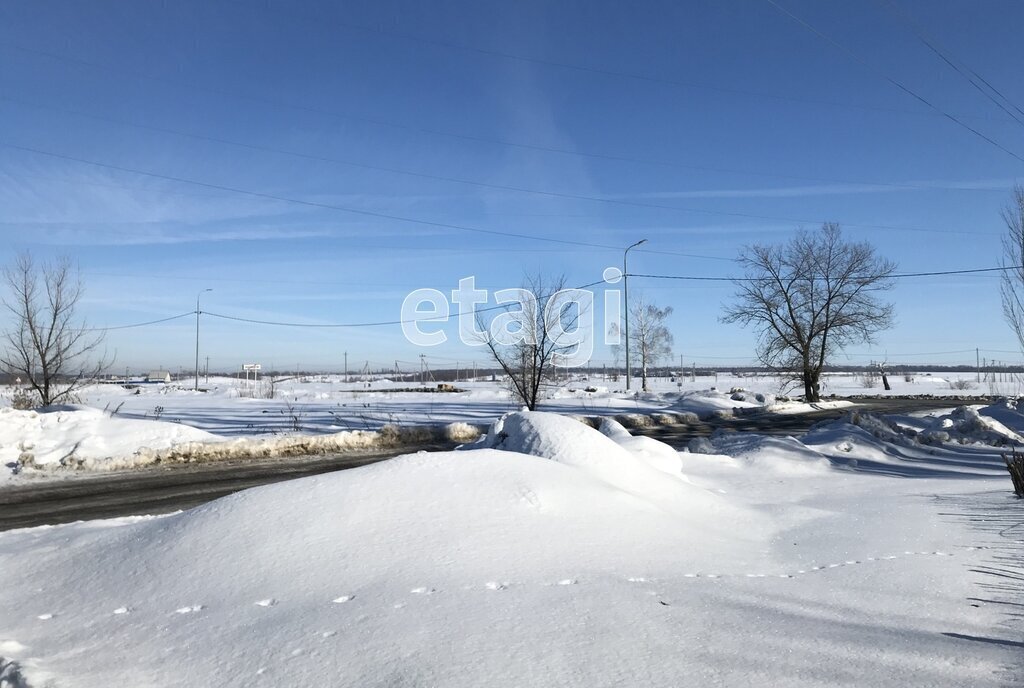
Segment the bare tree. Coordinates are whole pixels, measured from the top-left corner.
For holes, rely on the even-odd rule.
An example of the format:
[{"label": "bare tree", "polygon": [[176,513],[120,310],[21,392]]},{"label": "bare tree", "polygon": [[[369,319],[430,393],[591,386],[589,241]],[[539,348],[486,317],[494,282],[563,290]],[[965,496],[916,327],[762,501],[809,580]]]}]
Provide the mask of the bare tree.
[{"label": "bare tree", "polygon": [[632,349],[638,353],[640,361],[643,391],[648,391],[648,368],[656,366],[659,361],[670,355],[674,339],[672,334],[664,324],[673,311],[672,307],[659,308],[641,299],[630,310],[630,320],[632,327],[630,337]]},{"label": "bare tree", "polygon": [[76,322],[78,307],[84,291],[76,271],[67,257],[52,263],[37,264],[29,253],[19,255],[15,264],[4,269],[3,276],[10,293],[2,300],[14,321],[3,336],[4,348],[0,356],[0,363],[11,373],[23,378],[36,395],[43,406],[69,400],[83,382],[98,375],[108,364],[100,360],[90,360],[103,341],[102,335],[88,329],[84,322]]},{"label": "bare tree", "polygon": [[1016,185],[1013,191],[1012,203],[1004,209],[1002,214],[1007,228],[1007,234],[1002,237],[1003,252],[1001,265],[1004,269],[1001,278],[1001,297],[1004,316],[1017,338],[1020,346],[1024,351],[1024,186]]},{"label": "bare tree", "polygon": [[735,303],[726,307],[722,321],[754,326],[759,332],[757,355],[763,364],[779,373],[791,375],[802,384],[806,401],[820,401],[820,375],[830,356],[850,344],[871,342],[875,333],[892,326],[894,315],[893,306],[880,300],[878,293],[892,288],[896,263],[878,256],[868,242],[845,242],[837,224],[827,223],[817,232],[801,230],[785,245],[755,245],[744,248],[738,260],[745,267],[746,276],[735,282],[738,291]]},{"label": "bare tree", "polygon": [[[574,298],[574,290],[566,290],[564,276],[554,279],[538,275],[528,277],[523,288],[508,291],[503,307],[488,323],[478,316],[478,327],[482,331],[480,338],[487,347],[492,357],[508,378],[513,395],[530,410],[536,409],[546,385],[552,384],[552,372],[557,361],[571,359],[580,345],[580,319],[587,306]],[[503,292],[496,292],[494,297],[498,298]]]}]

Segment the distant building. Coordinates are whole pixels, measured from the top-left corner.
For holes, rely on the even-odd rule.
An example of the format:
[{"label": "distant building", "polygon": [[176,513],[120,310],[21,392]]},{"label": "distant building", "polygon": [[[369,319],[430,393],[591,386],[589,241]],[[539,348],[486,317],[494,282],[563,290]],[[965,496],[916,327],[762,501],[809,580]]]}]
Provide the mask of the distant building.
[{"label": "distant building", "polygon": [[150,371],[146,377],[146,382],[153,383],[169,383],[173,380],[170,371],[157,370],[155,371]]}]

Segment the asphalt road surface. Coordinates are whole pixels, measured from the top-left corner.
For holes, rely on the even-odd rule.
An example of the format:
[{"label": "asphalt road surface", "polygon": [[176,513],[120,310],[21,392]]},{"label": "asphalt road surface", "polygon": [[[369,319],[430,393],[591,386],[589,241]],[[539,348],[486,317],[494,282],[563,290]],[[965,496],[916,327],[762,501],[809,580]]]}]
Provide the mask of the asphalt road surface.
[{"label": "asphalt road surface", "polygon": [[[284,480],[357,467],[421,449],[432,450],[451,449],[454,445],[439,444],[384,452],[276,459],[259,459],[198,464],[179,464],[130,471],[81,474],[33,479],[0,489],[0,530],[138,514],[160,514],[193,507],[240,490]],[[783,414],[760,413],[732,418],[717,419],[684,426],[645,429],[638,431],[682,449],[693,437],[706,436],[719,428],[768,434],[801,434],[817,422],[841,417],[848,409],[830,409],[801,414]],[[948,408],[978,400],[874,398],[856,401],[857,406],[871,413],[889,414]]]}]

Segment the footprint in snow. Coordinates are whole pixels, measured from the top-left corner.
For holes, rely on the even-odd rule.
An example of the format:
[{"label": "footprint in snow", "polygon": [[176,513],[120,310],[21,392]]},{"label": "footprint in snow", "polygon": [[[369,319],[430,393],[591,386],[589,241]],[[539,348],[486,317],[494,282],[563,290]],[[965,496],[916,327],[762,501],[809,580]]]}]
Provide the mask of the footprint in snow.
[{"label": "footprint in snow", "polygon": [[202,605],[193,605],[179,608],[175,610],[175,613],[180,614],[188,614],[195,613],[200,611],[205,607]]},{"label": "footprint in snow", "polygon": [[333,631],[325,631],[320,633],[320,637],[324,639],[329,638],[334,636],[338,633],[337,632],[332,630]]},{"label": "footprint in snow", "polygon": [[277,600],[273,598],[265,598],[267,599],[260,600],[254,603],[256,606],[265,607],[263,608],[275,606],[277,604]]},{"label": "footprint in snow", "polygon": [[578,580],[570,578],[566,578],[568,579],[559,580],[556,585],[565,586],[576,585]]},{"label": "footprint in snow", "polygon": [[341,604],[346,603],[354,599],[354,595],[346,595],[335,598],[331,601],[336,604]]},{"label": "footprint in snow", "polygon": [[411,590],[410,593],[415,594],[423,595],[427,595],[435,593],[436,591],[435,589],[427,587],[419,587]]},{"label": "footprint in snow", "polygon": [[122,615],[130,613],[132,611],[131,607],[123,606],[116,609],[111,612],[115,615]]},{"label": "footprint in snow", "polygon": [[488,590],[495,591],[506,590],[510,584],[506,582],[490,581],[485,584],[485,586]]},{"label": "footprint in snow", "polygon": [[44,621],[53,619],[55,615],[51,613],[45,613],[37,616],[38,621],[39,620],[43,620]]}]

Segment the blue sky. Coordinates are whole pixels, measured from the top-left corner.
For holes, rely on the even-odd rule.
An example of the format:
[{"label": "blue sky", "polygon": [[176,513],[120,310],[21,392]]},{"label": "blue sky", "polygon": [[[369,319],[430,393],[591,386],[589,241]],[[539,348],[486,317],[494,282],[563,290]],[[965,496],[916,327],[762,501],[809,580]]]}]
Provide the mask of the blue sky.
[{"label": "blue sky", "polygon": [[[743,244],[784,242],[795,230],[838,221],[848,238],[869,240],[904,273],[997,266],[1004,208],[1024,163],[893,86],[892,79],[1024,158],[1024,128],[984,98],[919,40],[906,17],[943,50],[1024,108],[1019,34],[1024,8],[1019,2],[894,0],[905,16],[885,2],[778,2],[853,53],[855,58],[793,20],[766,0],[626,3],[596,2],[294,2],[254,0],[5,2],[0,20],[0,263],[26,248],[42,259],[66,254],[78,261],[87,290],[83,310],[91,326],[114,327],[190,313],[202,289],[202,311],[239,318],[318,325],[398,320],[403,297],[416,288],[456,289],[460,278],[474,275],[480,288],[518,287],[527,272],[563,273],[570,285],[595,282],[606,266],[621,264],[621,248],[643,238],[649,243],[629,254],[631,273],[713,277],[738,275],[734,259]],[[891,293],[899,323],[872,347],[858,346],[840,361],[972,363],[976,346],[989,359],[1018,361],[1017,345],[1001,317],[996,274],[903,279]],[[427,350],[406,344],[399,327],[304,328],[263,325],[203,315],[202,354],[217,371],[256,361],[279,368],[340,369],[346,350],[350,367],[415,366],[424,352],[435,366],[486,360],[481,351],[458,343],[453,322],[449,344]],[[685,361],[724,365],[753,362],[755,333],[717,321],[731,284],[633,278],[629,293],[675,309],[670,325]],[[119,367],[189,369],[194,361],[195,316],[145,327],[109,331],[106,342]],[[595,362],[611,359],[598,345]]]}]

